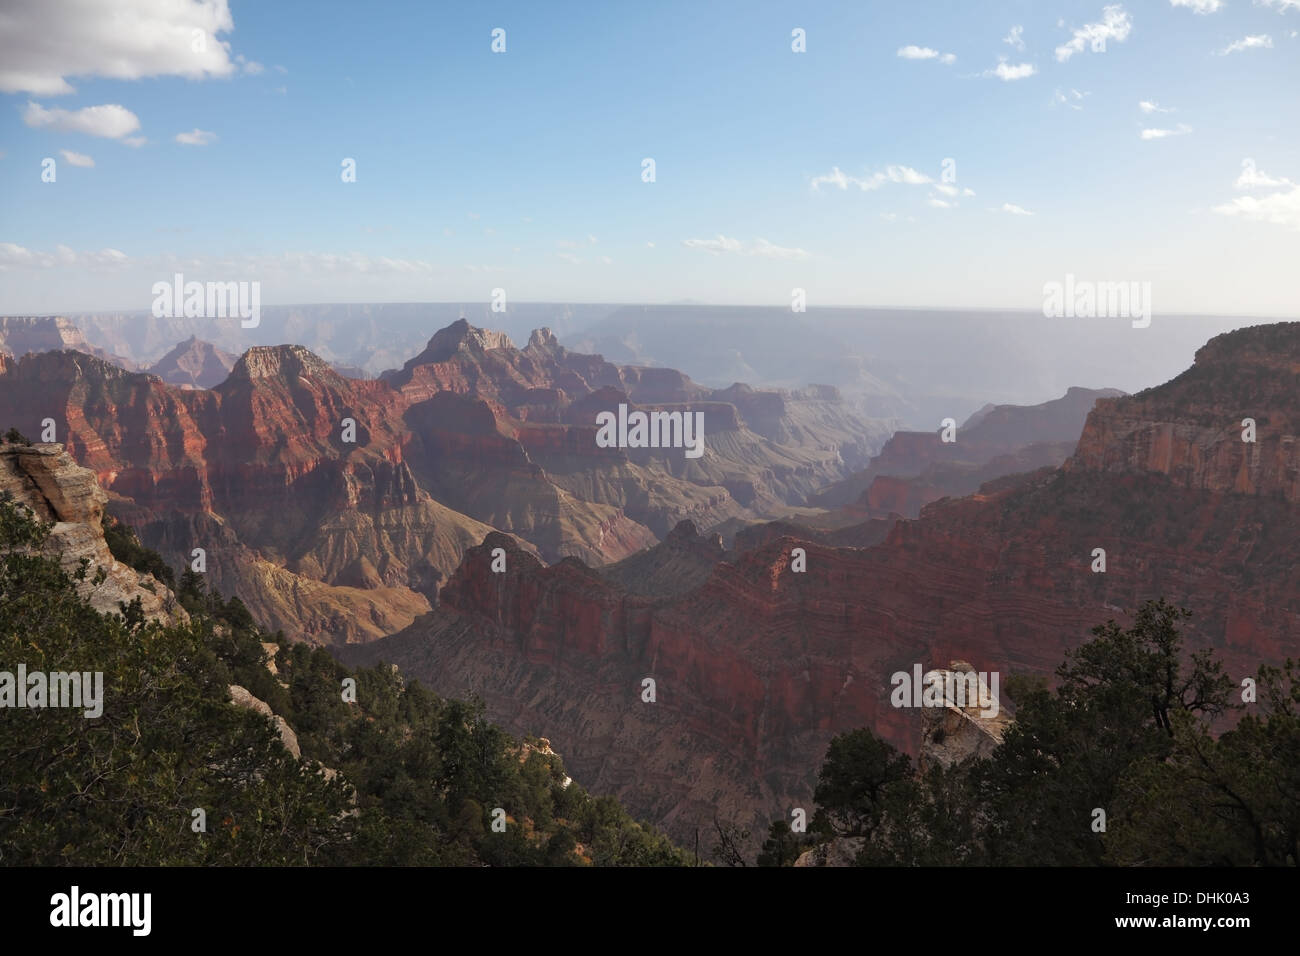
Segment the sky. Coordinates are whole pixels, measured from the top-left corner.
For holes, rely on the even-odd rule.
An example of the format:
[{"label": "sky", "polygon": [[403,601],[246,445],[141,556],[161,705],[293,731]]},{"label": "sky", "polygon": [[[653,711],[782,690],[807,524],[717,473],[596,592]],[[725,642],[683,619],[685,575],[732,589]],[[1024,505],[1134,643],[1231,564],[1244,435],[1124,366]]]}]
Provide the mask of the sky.
[{"label": "sky", "polygon": [[1050,281],[1151,282],[1151,311],[1300,317],[1300,0],[1206,0],[951,2],[386,3],[171,0],[8,0],[0,26],[0,314],[150,309],[153,284],[181,272],[187,281],[259,281],[262,303],[490,300],[496,288],[515,301],[783,304],[800,288],[812,305],[1040,309]]}]

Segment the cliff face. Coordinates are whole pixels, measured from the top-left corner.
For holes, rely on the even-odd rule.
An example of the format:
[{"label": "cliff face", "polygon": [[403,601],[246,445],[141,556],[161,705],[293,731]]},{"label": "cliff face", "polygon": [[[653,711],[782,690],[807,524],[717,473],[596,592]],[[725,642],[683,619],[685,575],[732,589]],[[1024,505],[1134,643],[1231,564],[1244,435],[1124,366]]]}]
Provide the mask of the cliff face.
[{"label": "cliff face", "polygon": [[67,318],[51,316],[26,317],[4,316],[0,318],[0,353],[17,359],[28,353],[70,349],[90,354],[121,367],[131,369],[136,367],[131,361],[92,345],[85,338],[81,330]]},{"label": "cliff face", "polygon": [[863,517],[885,517],[892,512],[905,517],[918,517],[922,506],[941,497],[971,494],[984,482],[1005,475],[1061,464],[1072,454],[1085,420],[1095,403],[1123,395],[1115,389],[1095,390],[1075,387],[1060,398],[1034,406],[987,405],[956,429],[954,442],[943,442],[939,432],[896,432],[865,469],[811,496],[811,503],[825,507],[845,507],[849,514]]},{"label": "cliff face", "polygon": [[[572,555],[596,565],[619,560],[651,546],[684,517],[705,524],[741,517],[751,520],[845,470],[838,446],[862,441],[861,421],[819,396],[777,397],[763,428],[790,433],[794,444],[781,444],[747,427],[735,404],[709,400],[709,392],[673,370],[624,369],[562,349],[543,329],[521,351],[502,335],[459,322],[437,333],[422,354],[383,380],[352,380],[300,345],[249,348],[223,380],[207,389],[180,388],[151,375],[130,373],[75,351],[45,352],[14,361],[0,355],[0,420],[39,433],[41,420],[52,417],[72,456],[95,472],[114,498],[114,510],[175,565],[188,564],[193,548],[204,547],[213,586],[239,596],[266,625],[324,644],[366,640],[401,629],[427,608],[464,553],[494,529],[510,533],[550,562]],[[634,397],[646,408],[702,409],[706,417],[706,452],[702,459],[685,459],[683,450],[598,448],[594,416]],[[192,340],[174,350],[169,367],[203,385],[213,353]],[[795,408],[840,424],[817,444],[780,408]]]},{"label": "cliff face", "polygon": [[[51,534],[45,545],[45,553],[59,558],[66,571],[75,572],[83,559],[88,560],[87,577],[76,585],[79,592],[100,613],[120,613],[120,606],[139,598],[146,617],[169,623],[189,618],[166,586],[148,574],[142,574],[114,559],[104,538],[102,522],[107,496],[90,470],[78,466],[59,444],[0,444],[0,495],[8,494],[35,514],[39,521],[52,523]],[[92,580],[101,568],[107,577],[97,584]]]},{"label": "cliff face", "polygon": [[[1193,367],[1165,386],[1133,396],[1101,401],[1090,415],[1069,468],[1121,473],[1159,473],[1185,488],[1217,492],[1281,496],[1293,504],[1300,498],[1300,448],[1295,437],[1300,430],[1300,413],[1295,400],[1300,387],[1300,358],[1294,350],[1295,322],[1217,336],[1197,352]],[[1254,419],[1254,442],[1243,441],[1244,419]]]},{"label": "cliff face", "polygon": [[[1295,423],[1300,412],[1300,323],[1242,330],[1203,352],[1197,372],[1142,395],[1105,402],[1093,412],[1078,452],[1065,466],[991,481],[970,497],[929,503],[918,519],[863,524],[864,547],[839,546],[826,531],[808,532],[792,524],[744,531],[730,553],[682,528],[652,552],[600,570],[570,560],[550,567],[493,539],[470,551],[441,594],[441,606],[402,633],[355,651],[361,660],[390,660],[445,694],[481,693],[495,720],[546,734],[566,754],[575,775],[684,838],[721,816],[758,831],[796,806],[810,807],[816,772],[832,735],[864,725],[916,755],[924,734],[950,734],[961,752],[987,745],[951,712],[927,731],[919,713],[890,704],[891,674],[967,661],[980,672],[1051,674],[1067,650],[1088,639],[1090,628],[1112,618],[1123,622],[1144,600],[1162,597],[1194,611],[1185,636],[1188,649],[1214,648],[1238,678],[1300,651],[1300,516],[1293,492]],[[1240,457],[1241,408],[1255,411],[1265,454]],[[1172,453],[1152,457],[1150,435],[1181,436]],[[508,548],[507,571],[490,571],[492,546]],[[1106,549],[1106,572],[1091,570],[1096,547]],[[641,698],[645,678],[655,680],[656,702]]]}]

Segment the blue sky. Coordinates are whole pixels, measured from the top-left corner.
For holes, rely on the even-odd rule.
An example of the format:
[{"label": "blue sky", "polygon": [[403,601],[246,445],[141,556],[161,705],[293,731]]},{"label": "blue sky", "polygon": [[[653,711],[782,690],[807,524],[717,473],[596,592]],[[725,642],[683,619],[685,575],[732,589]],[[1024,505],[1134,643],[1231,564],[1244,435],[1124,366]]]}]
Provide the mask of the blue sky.
[{"label": "blue sky", "polygon": [[[1044,283],[1065,277],[1152,282],[1153,310],[1300,316],[1300,0],[1073,2],[370,4],[51,0],[17,4],[0,41],[0,313],[149,309],[152,283],[181,270],[189,280],[260,280],[263,302],[488,300],[494,287],[521,301],[788,303],[792,287],[806,288],[809,304],[1040,308]],[[342,159],[356,159],[356,183],[340,181]],[[491,52],[493,28],[505,29],[505,53]],[[200,53],[190,48],[193,28],[211,36]],[[655,159],[655,183],[641,181],[644,157]],[[793,29],[806,31],[806,52],[792,52]],[[44,158],[55,159],[55,182],[41,181]]]}]

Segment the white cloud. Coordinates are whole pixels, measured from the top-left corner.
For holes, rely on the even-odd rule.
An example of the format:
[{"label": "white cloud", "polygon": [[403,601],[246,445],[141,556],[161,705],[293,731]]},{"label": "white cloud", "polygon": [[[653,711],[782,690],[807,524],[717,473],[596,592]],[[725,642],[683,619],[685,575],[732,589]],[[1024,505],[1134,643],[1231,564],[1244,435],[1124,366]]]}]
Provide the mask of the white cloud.
[{"label": "white cloud", "polygon": [[60,150],[61,155],[63,156],[66,162],[75,167],[94,167],[95,164],[93,158],[87,155],[67,150]]},{"label": "white cloud", "polygon": [[556,253],[558,257],[575,265],[581,264],[582,260],[581,258],[572,253],[565,252]]},{"label": "white cloud", "polygon": [[1034,213],[1018,205],[1010,203],[1005,203],[1000,207],[1000,211],[1010,214],[1020,216],[1032,216]]},{"label": "white cloud", "polygon": [[29,101],[23,113],[23,121],[28,126],[38,128],[48,128],[64,132],[72,132],[112,139],[119,139],[139,129],[140,123],[136,115],[119,104],[105,104],[71,111],[59,108],[47,109],[34,102]]},{"label": "white cloud", "polygon": [[898,58],[917,60],[936,59],[943,63],[948,64],[955,62],[956,56],[950,53],[943,53],[927,47],[921,47],[914,45],[909,45],[897,49]]},{"label": "white cloud", "polygon": [[1265,222],[1280,225],[1300,231],[1300,185],[1291,184],[1289,190],[1279,191],[1260,198],[1252,196],[1239,196],[1226,203],[1213,207],[1214,212],[1224,215],[1240,217],[1252,221]]},{"label": "white cloud", "polygon": [[235,57],[235,61],[241,66],[244,72],[250,75],[258,75],[262,73],[265,68],[263,64],[255,61],[247,60],[242,53]]},{"label": "white cloud", "polygon": [[1290,185],[1295,185],[1285,178],[1275,178],[1257,169],[1252,159],[1243,159],[1242,164],[1242,172],[1234,183],[1235,188],[1244,189]]},{"label": "white cloud", "polygon": [[1017,25],[1011,27],[1008,36],[1001,41],[1020,51],[1025,50],[1025,44],[1023,40],[1023,26]]},{"label": "white cloud", "polygon": [[1193,131],[1192,127],[1185,124],[1178,124],[1177,129],[1157,128],[1146,128],[1141,131],[1140,136],[1141,140],[1149,140],[1160,139],[1175,136],[1184,135]]},{"label": "white cloud", "polygon": [[811,184],[814,190],[818,190],[822,184],[835,186],[844,191],[851,185],[865,191],[877,189],[887,183],[914,185],[925,185],[934,182],[930,177],[910,167],[899,165],[889,165],[882,171],[876,172],[865,178],[856,177],[846,174],[837,166],[829,173],[813,177]]},{"label": "white cloud", "polygon": [[1139,101],[1139,108],[1144,114],[1159,113],[1167,113],[1175,111],[1169,108],[1163,108],[1153,101]]},{"label": "white cloud", "polygon": [[128,137],[122,140],[123,144],[133,148],[139,148],[147,143],[147,139],[142,136],[137,136],[135,137]]},{"label": "white cloud", "polygon": [[287,68],[278,64],[273,67],[276,71],[282,74],[287,74],[288,72]]},{"label": "white cloud", "polygon": [[1132,26],[1131,18],[1121,5],[1116,4],[1103,7],[1101,21],[1074,29],[1071,39],[1054,50],[1057,62],[1066,62],[1076,53],[1089,49],[1095,52],[1105,52],[1107,41],[1124,42],[1130,34]]},{"label": "white cloud", "polygon": [[1034,75],[1038,71],[1032,63],[1024,63],[1013,65],[1008,64],[1005,60],[1001,60],[993,70],[984,72],[986,76],[993,75],[1005,81],[1013,81]]},{"label": "white cloud", "polygon": [[1264,34],[1259,35],[1249,35],[1230,44],[1222,50],[1218,51],[1218,55],[1226,55],[1250,49],[1272,49],[1273,43],[1271,36]]},{"label": "white cloud", "polygon": [[1194,13],[1201,15],[1213,13],[1222,9],[1224,5],[1222,0],[1170,0],[1171,6],[1176,7],[1186,7],[1192,9]]},{"label": "white cloud", "polygon": [[[0,92],[23,92],[43,96],[73,93],[70,77],[101,77],[127,79],[169,75],[196,78],[231,75],[237,69],[230,56],[230,44],[217,36],[232,31],[234,26],[227,0],[115,0],[111,3],[98,0],[40,0],[36,2],[6,3],[4,16],[0,18]],[[196,30],[202,38],[201,48],[196,50]]]},{"label": "white cloud", "polygon": [[743,256],[776,259],[798,260],[809,258],[810,254],[804,249],[780,247],[760,237],[749,243],[745,243],[740,240],[720,235],[713,239],[683,239],[682,244],[688,248],[699,249],[715,254],[729,253]]},{"label": "white cloud", "polygon": [[[1288,10],[1300,10],[1300,0],[1255,0],[1256,5],[1262,5],[1268,7],[1277,7],[1280,13],[1284,13]],[[1296,36],[1293,32],[1292,36]]]},{"label": "white cloud", "polygon": [[646,247],[649,248],[655,248],[655,243],[652,241],[647,241],[646,243]]},{"label": "white cloud", "polygon": [[209,131],[204,131],[197,128],[187,133],[183,132],[175,135],[175,142],[185,145],[205,146],[216,140],[216,134]]},{"label": "white cloud", "polygon": [[953,208],[956,204],[932,196],[927,199],[927,205],[936,208],[942,208],[944,209]]}]

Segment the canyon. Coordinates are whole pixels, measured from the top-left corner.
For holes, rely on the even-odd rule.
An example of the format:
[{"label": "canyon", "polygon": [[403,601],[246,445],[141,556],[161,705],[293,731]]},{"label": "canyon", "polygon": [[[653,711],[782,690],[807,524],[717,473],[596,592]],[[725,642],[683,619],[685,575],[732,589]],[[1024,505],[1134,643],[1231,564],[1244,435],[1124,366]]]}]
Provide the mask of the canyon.
[{"label": "canyon", "polygon": [[[390,662],[442,693],[479,694],[502,725],[543,733],[563,751],[573,775],[686,841],[723,820],[758,835],[795,807],[810,808],[816,773],[833,734],[865,726],[915,756],[924,728],[919,713],[889,704],[889,674],[961,660],[979,672],[1051,674],[1067,650],[1086,640],[1093,625],[1124,620],[1145,600],[1162,597],[1194,612],[1184,632],[1187,651],[1214,650],[1235,680],[1300,653],[1300,322],[1248,328],[1217,336],[1200,349],[1191,368],[1164,385],[1130,396],[1103,397],[1090,409],[1075,452],[1059,465],[996,478],[968,496],[925,503],[916,519],[867,519],[852,535],[801,526],[797,517],[737,533],[733,547],[685,522],[649,551],[595,568],[573,556],[549,565],[499,533],[470,549],[439,593],[438,605],[401,633],[339,652],[350,662]],[[1255,442],[1241,440],[1245,417],[1256,420]],[[1097,547],[1108,555],[1104,574],[1092,570]],[[505,571],[492,571],[492,551],[506,554]],[[653,704],[641,697],[646,678],[656,682]],[[1014,701],[1003,701],[1003,714],[1014,717]]]},{"label": "canyon", "polygon": [[[266,626],[314,643],[344,644],[395,633],[426,611],[467,550],[499,530],[549,562],[571,555],[593,564],[616,561],[649,547],[685,517],[709,525],[730,519],[751,521],[803,500],[809,492],[863,465],[888,432],[888,426],[855,413],[828,387],[776,392],[746,388],[708,389],[673,370],[624,367],[566,349],[545,329],[535,331],[521,350],[505,334],[478,328],[461,319],[435,333],[421,353],[377,379],[348,378],[301,345],[255,346],[237,359],[221,382],[204,389],[225,364],[222,351],[193,339],[182,343],[157,367],[172,379],[120,367],[80,349],[0,354],[0,420],[37,435],[48,418],[73,459],[93,471],[110,496],[109,508],[174,565],[188,565],[199,548],[213,588],[239,596]],[[702,415],[709,452],[699,460],[665,449],[602,449],[596,444],[597,414],[622,404],[648,411]],[[51,344],[81,345],[59,319]]]}]

